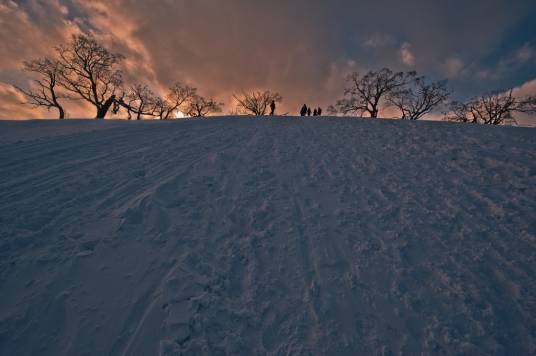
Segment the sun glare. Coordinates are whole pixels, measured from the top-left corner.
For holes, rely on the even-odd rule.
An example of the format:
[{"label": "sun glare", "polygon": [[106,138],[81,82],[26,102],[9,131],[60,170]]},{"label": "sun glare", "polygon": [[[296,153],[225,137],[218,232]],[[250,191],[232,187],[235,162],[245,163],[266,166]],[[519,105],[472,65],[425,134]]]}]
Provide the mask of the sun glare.
[{"label": "sun glare", "polygon": [[175,115],[176,118],[183,118],[187,116],[182,112],[180,111],[177,111]]}]

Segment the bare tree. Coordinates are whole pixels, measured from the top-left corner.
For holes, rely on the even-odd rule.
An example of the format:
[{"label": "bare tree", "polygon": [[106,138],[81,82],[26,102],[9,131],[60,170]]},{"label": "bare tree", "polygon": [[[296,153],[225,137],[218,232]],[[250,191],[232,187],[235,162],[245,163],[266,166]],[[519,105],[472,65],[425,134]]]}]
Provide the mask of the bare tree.
[{"label": "bare tree", "polygon": [[446,116],[446,120],[492,125],[499,125],[510,122],[517,123],[513,115],[515,112],[534,114],[536,113],[536,96],[531,96],[518,98],[513,95],[513,89],[506,91],[497,91],[481,95],[472,99],[464,103],[454,101],[451,105],[451,110]]},{"label": "bare tree", "polygon": [[60,62],[46,58],[40,58],[28,62],[24,62],[24,71],[36,74],[40,78],[33,80],[33,86],[26,90],[14,85],[15,88],[26,96],[28,100],[28,104],[33,105],[36,107],[42,106],[47,107],[48,110],[54,108],[58,111],[59,119],[65,119],[65,111],[62,105],[60,104],[59,99],[68,98],[66,95],[58,92],[58,79],[60,68]]},{"label": "bare tree", "polygon": [[379,113],[380,103],[384,97],[395,90],[405,86],[408,82],[416,76],[416,72],[394,72],[387,68],[384,68],[378,71],[370,71],[362,76],[357,72],[350,74],[347,78],[349,85],[345,90],[345,97],[337,102],[335,106],[338,112],[345,114],[354,112],[360,115],[368,114],[371,118],[377,118]]},{"label": "bare tree", "polygon": [[136,84],[131,86],[128,93],[122,95],[117,101],[119,104],[121,106],[127,110],[128,117],[129,121],[132,117],[132,113],[136,114],[136,120],[141,120],[143,115],[153,115],[154,110],[154,106],[157,100],[155,95],[150,88],[146,85]]},{"label": "bare tree", "polygon": [[135,113],[134,108],[135,99],[127,92],[122,92],[122,94],[117,97],[113,104],[112,109],[113,114],[118,114],[121,109],[124,108],[127,112],[128,117],[127,115],[128,120],[132,120],[132,114]]},{"label": "bare tree", "polygon": [[414,120],[418,120],[440,105],[446,102],[450,94],[447,88],[447,80],[427,83],[424,76],[414,79],[409,85],[392,91],[387,97],[388,102],[398,108],[401,112],[401,119]]},{"label": "bare tree", "polygon": [[169,90],[168,95],[164,98],[159,97],[155,99],[153,106],[153,115],[158,117],[163,120],[166,120],[172,117],[175,112],[183,107],[192,97],[196,95],[197,89],[193,87],[183,84],[177,81]]},{"label": "bare tree", "polygon": [[68,91],[77,95],[95,106],[97,119],[104,119],[109,109],[114,103],[116,99],[116,93],[120,88],[122,84],[122,73],[115,68],[123,58],[122,55],[109,52],[106,48],[101,45],[93,38],[83,35],[77,35],[72,38],[70,44],[61,46],[56,48],[60,58],[61,69],[59,79],[60,85]]},{"label": "bare tree", "polygon": [[153,109],[152,115],[161,119],[161,120],[169,118],[171,114],[170,106],[167,100],[161,97],[156,97],[154,104]]},{"label": "bare tree", "polygon": [[251,114],[259,116],[265,115],[267,111],[269,106],[273,102],[282,102],[283,98],[280,94],[276,92],[267,91],[262,92],[260,91],[255,91],[251,93],[243,93],[239,95],[232,95],[237,102],[237,110],[242,113],[247,114]]},{"label": "bare tree", "polygon": [[327,113],[330,115],[337,116],[335,115],[339,114],[339,111],[335,105],[329,105],[327,109]]},{"label": "bare tree", "polygon": [[219,103],[214,100],[210,98],[205,98],[200,96],[196,94],[189,100],[186,109],[186,115],[193,117],[204,117],[212,113],[218,113],[222,111],[223,103]]}]

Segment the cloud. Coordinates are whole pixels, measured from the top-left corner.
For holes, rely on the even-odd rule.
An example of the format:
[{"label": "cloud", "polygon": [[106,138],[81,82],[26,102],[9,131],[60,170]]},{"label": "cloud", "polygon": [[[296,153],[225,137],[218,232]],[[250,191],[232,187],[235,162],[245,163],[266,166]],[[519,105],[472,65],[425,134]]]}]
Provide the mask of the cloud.
[{"label": "cloud", "polygon": [[411,44],[406,42],[401,45],[400,54],[401,60],[405,65],[410,66],[410,67],[415,65],[415,57],[411,50]]},{"label": "cloud", "polygon": [[503,78],[507,78],[520,69],[524,67],[536,64],[536,49],[528,43],[524,43],[524,44],[508,54],[503,54],[501,58],[492,66],[488,66],[487,68],[483,68],[476,71],[476,76],[478,79],[491,81],[497,81]]},{"label": "cloud", "polygon": [[47,111],[40,108],[35,108],[29,105],[22,105],[25,101],[24,96],[13,87],[4,83],[0,83],[0,101],[2,105],[1,117],[7,119],[15,119],[20,117],[29,118],[37,118],[51,116]]},{"label": "cloud", "polygon": [[509,55],[505,57],[500,60],[497,66],[496,71],[499,75],[505,75],[513,71],[519,67],[528,64],[536,64],[536,49],[532,47],[529,43],[525,43],[524,45],[519,48]]},{"label": "cloud", "polygon": [[526,82],[519,86],[514,88],[513,91],[513,95],[518,97],[529,96],[536,96],[536,78],[534,79]]},{"label": "cloud", "polygon": [[476,72],[476,76],[478,79],[485,80],[494,79],[498,78],[498,76],[496,72],[487,69],[483,69]]},{"label": "cloud", "polygon": [[86,28],[86,32],[90,33],[113,52],[121,53],[125,56],[124,67],[124,71],[127,81],[132,82],[140,81],[140,78],[160,91],[164,90],[156,77],[153,61],[146,45],[140,40],[136,34],[139,24],[133,20],[128,11],[122,11],[120,2],[114,1],[105,2],[99,1],[91,1],[73,0],[77,6],[85,15],[84,24]]},{"label": "cloud", "polygon": [[375,32],[368,38],[366,40],[363,44],[363,47],[368,48],[379,48],[391,46],[395,45],[396,43],[395,39],[390,35],[386,33],[379,32]]},{"label": "cloud", "polygon": [[[126,53],[132,70],[131,77],[146,79],[163,90],[177,80],[189,83],[200,88],[202,92],[228,103],[233,92],[266,88],[281,92],[285,99],[283,103],[284,110],[293,112],[299,109],[298,104],[304,100],[314,100],[318,96],[318,87],[330,76],[331,54],[329,43],[313,26],[314,17],[300,21],[297,27],[294,15],[299,16],[304,2],[280,2],[276,5],[242,0],[221,4],[206,0],[165,2],[159,3],[112,0],[107,2],[94,1],[89,4],[78,0],[79,5],[88,15],[88,25],[97,32],[104,29],[110,34],[109,43]],[[274,7],[285,16],[274,14]],[[203,18],[203,27],[199,23],[199,18]],[[310,105],[322,104],[312,101]]]},{"label": "cloud", "polygon": [[[526,82],[519,86],[513,89],[513,95],[517,97],[521,98],[529,96],[533,96],[536,97],[536,78]],[[520,126],[529,126],[536,127],[536,115],[520,113],[516,115],[516,120]]]},{"label": "cloud", "polygon": [[66,7],[61,5],[58,0],[43,1],[29,0],[24,8],[13,1],[7,1],[0,3],[0,54],[0,72],[16,68],[20,65],[21,61],[25,59],[47,55],[51,53],[52,47],[68,38],[74,33],[78,32],[78,27],[65,17],[68,12]]},{"label": "cloud", "polygon": [[23,6],[13,1],[5,1],[0,3],[0,54],[0,91],[2,106],[0,117],[11,119],[22,118],[55,117],[55,114],[41,108],[36,109],[29,105],[20,105],[25,101],[23,95],[15,90],[9,83],[25,86],[29,86],[29,79],[21,69],[23,60],[52,55],[54,46],[67,40],[73,34],[79,32],[78,26],[72,21],[67,18],[69,10],[57,0],[44,1],[34,0],[27,0]]},{"label": "cloud", "polygon": [[463,70],[465,66],[464,62],[459,58],[457,57],[449,57],[451,58],[447,58],[443,64],[443,71],[447,78],[455,78],[459,76]]},{"label": "cloud", "polygon": [[527,63],[527,62],[536,60],[536,49],[532,47],[529,43],[525,43],[523,46],[516,51],[515,57],[519,63]]}]

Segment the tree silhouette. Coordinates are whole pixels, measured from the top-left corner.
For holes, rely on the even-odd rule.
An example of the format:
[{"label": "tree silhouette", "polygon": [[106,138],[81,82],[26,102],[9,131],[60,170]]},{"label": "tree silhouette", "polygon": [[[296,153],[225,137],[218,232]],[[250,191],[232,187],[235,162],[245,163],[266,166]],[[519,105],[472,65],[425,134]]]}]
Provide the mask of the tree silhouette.
[{"label": "tree silhouette", "polygon": [[401,119],[414,120],[418,120],[440,105],[446,102],[450,94],[447,88],[447,80],[427,83],[424,76],[414,79],[408,86],[393,90],[388,96],[388,102],[398,108],[401,112]]},{"label": "tree silhouette", "polygon": [[223,103],[219,103],[214,100],[209,98],[205,98],[195,94],[188,102],[186,109],[186,115],[193,117],[204,117],[212,113],[218,113],[222,111]]},{"label": "tree silhouette", "polygon": [[513,95],[513,89],[506,91],[496,91],[473,98],[464,103],[460,102],[453,102],[451,105],[451,110],[446,116],[447,120],[453,121],[493,125],[500,125],[509,122],[517,123],[512,114],[518,112],[523,113],[536,114],[536,96],[530,96],[518,98]]},{"label": "tree silhouette", "polygon": [[416,76],[416,72],[394,72],[387,68],[384,68],[378,71],[370,71],[362,76],[356,72],[350,74],[347,78],[348,86],[345,90],[345,98],[339,100],[333,108],[338,112],[345,114],[354,112],[360,115],[367,114],[373,118],[377,118],[379,113],[380,101],[387,95],[395,90],[405,86],[408,82]]},{"label": "tree silhouette", "polygon": [[132,120],[132,114],[136,112],[135,111],[134,106],[135,100],[133,96],[129,95],[130,93],[123,92],[115,101],[113,105],[112,110],[114,114],[118,114],[118,113],[122,107],[123,108],[127,111],[127,116],[128,120]]},{"label": "tree silhouette", "polygon": [[155,99],[152,112],[154,116],[156,116],[163,120],[166,120],[174,116],[171,116],[197,94],[197,89],[193,87],[177,82],[169,89],[168,95],[164,98],[159,97]]},{"label": "tree silhouette", "polygon": [[277,103],[282,102],[283,98],[279,93],[267,90],[263,92],[259,91],[255,91],[250,93],[243,93],[239,95],[233,95],[233,97],[237,102],[237,111],[238,111],[244,114],[250,114],[258,116],[266,115],[266,113],[272,101]]},{"label": "tree silhouette", "polygon": [[334,106],[336,105],[329,105],[327,108],[327,113],[330,115],[335,115],[339,114],[339,111],[337,107]]},{"label": "tree silhouette", "polygon": [[136,120],[141,120],[142,115],[153,115],[154,106],[157,99],[155,95],[150,88],[146,85],[139,84],[135,84],[129,88],[129,92],[121,96],[122,97],[116,101],[127,110],[129,121],[132,117],[132,113],[136,113]]},{"label": "tree silhouette", "polygon": [[58,92],[58,78],[60,70],[60,62],[46,58],[42,58],[26,62],[23,63],[25,71],[35,74],[38,78],[38,79],[33,80],[33,85],[27,90],[26,90],[14,85],[15,88],[26,96],[29,104],[37,107],[42,106],[47,107],[48,110],[54,108],[58,111],[59,119],[65,119],[65,111],[59,100],[63,98],[68,98],[68,96]]},{"label": "tree silhouette", "polygon": [[60,59],[59,74],[59,84],[68,91],[91,103],[96,109],[96,119],[104,119],[108,111],[113,104],[116,98],[116,93],[120,88],[122,84],[122,73],[115,68],[123,58],[122,55],[109,52],[106,48],[99,44],[94,38],[83,35],[75,35],[69,44],[60,46],[56,48],[58,54]]}]

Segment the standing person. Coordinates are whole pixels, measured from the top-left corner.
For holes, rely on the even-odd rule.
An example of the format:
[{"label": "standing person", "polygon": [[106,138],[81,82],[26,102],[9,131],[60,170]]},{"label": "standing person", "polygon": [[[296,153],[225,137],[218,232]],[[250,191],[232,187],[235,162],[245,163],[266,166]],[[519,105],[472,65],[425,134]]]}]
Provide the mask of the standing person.
[{"label": "standing person", "polygon": [[312,113],[311,108],[307,108],[307,116],[311,116]]},{"label": "standing person", "polygon": [[271,113],[270,111],[270,116],[273,116],[275,112],[276,107],[275,100],[272,100],[271,104],[270,105]]},{"label": "standing person", "polygon": [[305,116],[308,110],[307,106],[305,105],[307,104],[304,104],[300,112],[301,117],[302,116]]},{"label": "standing person", "polygon": [[313,114],[313,116],[317,116],[318,114],[317,109],[314,109]]},{"label": "standing person", "polygon": [[322,109],[320,106],[317,110],[318,117],[319,116],[323,115],[322,114]]}]

